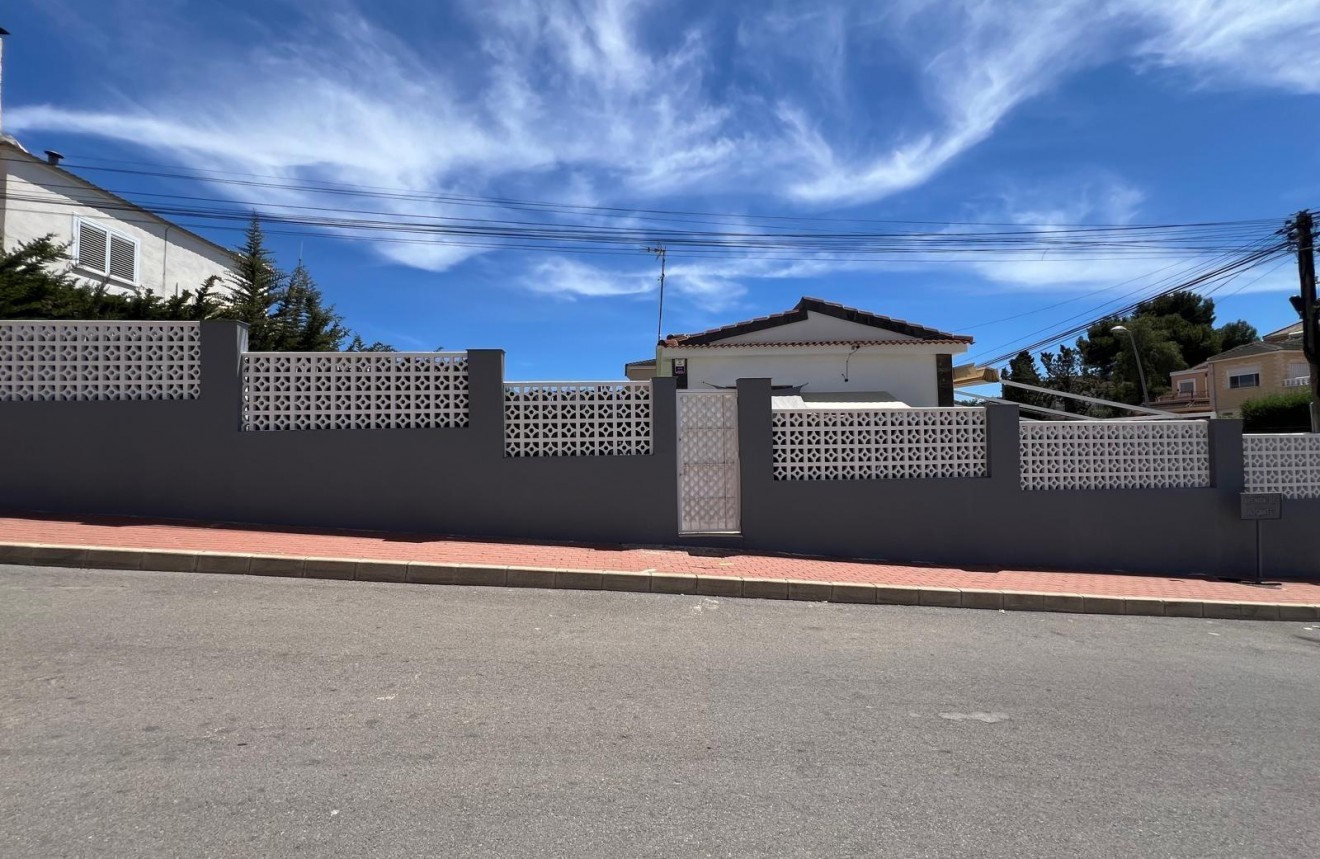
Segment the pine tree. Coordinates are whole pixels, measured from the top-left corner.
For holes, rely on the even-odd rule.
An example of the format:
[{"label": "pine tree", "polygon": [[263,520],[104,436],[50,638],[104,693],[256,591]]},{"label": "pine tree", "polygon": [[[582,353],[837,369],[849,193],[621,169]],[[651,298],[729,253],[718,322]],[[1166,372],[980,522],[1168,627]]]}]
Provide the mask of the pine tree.
[{"label": "pine tree", "polygon": [[236,253],[236,265],[229,278],[232,290],[226,305],[227,316],[247,324],[249,348],[253,351],[279,351],[281,335],[272,318],[274,310],[283,297],[285,276],[275,265],[273,253],[267,248],[258,217],[254,212],[246,232],[243,246]]},{"label": "pine tree", "polygon": [[[1111,317],[1095,322],[1076,344],[1085,369],[1099,384],[1101,397],[1138,405],[1141,398],[1140,377],[1133,352],[1133,341],[1140,353],[1152,398],[1169,389],[1169,372],[1198,365],[1212,355],[1257,339],[1256,329],[1242,320],[1215,327],[1215,302],[1186,289],[1143,302],[1131,316]],[[1112,327],[1123,324],[1132,335],[1113,334]]]},{"label": "pine tree", "polygon": [[[1029,352],[1022,351],[1010,361],[1009,367],[1002,373],[1003,377],[1009,381],[1035,386],[1042,386],[1042,380],[1035,361]],[[1049,406],[1046,400],[1053,399],[1046,395],[1009,386],[1003,386],[1003,399],[1024,405]]]},{"label": "pine tree", "polygon": [[48,315],[60,306],[68,304],[77,283],[69,273],[68,245],[59,244],[51,234],[19,244],[14,250],[0,253],[0,318],[61,318]]},{"label": "pine tree", "polygon": [[394,347],[379,341],[375,341],[370,344],[365,343],[360,335],[355,334],[346,351],[351,352],[394,352],[398,351]]},{"label": "pine tree", "polygon": [[[350,336],[349,352],[393,352],[395,348],[379,341],[368,344],[346,327],[333,306],[326,303],[320,289],[301,261],[287,277],[276,267],[274,255],[266,246],[259,221],[254,213],[242,246],[235,254],[236,266],[228,277],[210,276],[195,292],[187,291],[167,299],[145,291],[127,295],[108,291],[105,283],[87,283],[74,276],[67,246],[49,235],[23,243],[9,251],[0,251],[0,319],[173,320],[190,321],[220,317],[245,322],[249,327],[249,347],[254,351],[337,351]],[[233,291],[225,297],[216,294],[226,281]]]},{"label": "pine tree", "polygon": [[209,318],[218,310],[218,303],[210,294],[219,278],[210,278],[195,294],[187,291],[168,299],[144,292],[129,295],[108,292],[104,283],[88,283],[73,276],[66,246],[57,242],[51,234],[21,244],[12,250],[0,254],[0,318],[118,320],[188,320]]},{"label": "pine tree", "polygon": [[276,351],[337,351],[350,333],[333,307],[325,304],[321,291],[303,263],[299,262],[289,277],[279,305],[271,316],[271,321]]}]

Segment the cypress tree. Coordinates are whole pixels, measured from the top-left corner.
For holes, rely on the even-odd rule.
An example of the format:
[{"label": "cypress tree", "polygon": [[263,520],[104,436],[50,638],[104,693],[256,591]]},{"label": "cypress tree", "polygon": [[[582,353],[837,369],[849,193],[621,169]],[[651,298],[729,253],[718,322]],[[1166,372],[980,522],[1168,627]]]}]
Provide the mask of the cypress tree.
[{"label": "cypress tree", "polygon": [[243,245],[236,253],[236,265],[229,278],[232,291],[226,304],[227,316],[249,325],[248,341],[251,351],[279,351],[281,338],[279,328],[272,318],[273,312],[283,297],[285,275],[276,267],[273,254],[266,245],[258,217],[254,212],[246,232]]},{"label": "cypress tree", "polygon": [[274,312],[271,320],[278,351],[337,351],[350,332],[342,323],[342,318],[332,306],[325,304],[321,291],[304,264],[300,260],[289,277],[278,308]]}]

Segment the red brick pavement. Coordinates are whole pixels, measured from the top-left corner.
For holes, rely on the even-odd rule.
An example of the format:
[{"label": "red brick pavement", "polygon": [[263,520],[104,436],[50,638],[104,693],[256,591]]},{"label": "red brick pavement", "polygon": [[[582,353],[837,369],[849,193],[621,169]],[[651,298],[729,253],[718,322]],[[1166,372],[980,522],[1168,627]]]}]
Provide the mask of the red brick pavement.
[{"label": "red brick pavement", "polygon": [[466,539],[443,536],[277,528],[257,526],[105,517],[69,519],[32,517],[0,517],[0,543],[32,543],[87,547],[149,549],[372,560],[543,567],[628,572],[641,571],[916,586],[1167,599],[1320,604],[1320,582],[1285,582],[1276,588],[1191,577],[938,567],[666,547],[601,546]]}]

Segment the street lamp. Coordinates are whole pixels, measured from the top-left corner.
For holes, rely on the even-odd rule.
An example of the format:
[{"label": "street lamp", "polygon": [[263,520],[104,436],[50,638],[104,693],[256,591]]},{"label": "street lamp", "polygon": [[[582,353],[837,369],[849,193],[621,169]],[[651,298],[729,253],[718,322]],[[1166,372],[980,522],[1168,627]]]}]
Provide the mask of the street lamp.
[{"label": "street lamp", "polygon": [[1114,335],[1122,334],[1126,334],[1131,342],[1133,351],[1137,366],[1140,381],[1143,405],[1149,402],[1149,398],[1146,379],[1138,348],[1133,334],[1128,328],[1122,325],[1115,325],[1110,330]]}]

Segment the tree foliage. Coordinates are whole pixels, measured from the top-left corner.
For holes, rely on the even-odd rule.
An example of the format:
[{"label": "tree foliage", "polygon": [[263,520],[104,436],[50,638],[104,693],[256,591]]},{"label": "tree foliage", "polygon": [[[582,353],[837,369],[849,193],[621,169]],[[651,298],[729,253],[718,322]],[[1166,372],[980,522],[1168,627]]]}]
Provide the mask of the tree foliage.
[{"label": "tree foliage", "polygon": [[254,213],[246,231],[243,244],[236,253],[236,264],[229,277],[231,290],[226,307],[226,317],[247,323],[249,347],[254,351],[283,351],[279,347],[286,326],[274,319],[278,306],[283,298],[285,275],[276,267],[273,252],[267,247],[258,217]]},{"label": "tree foliage", "polygon": [[[1010,381],[1039,387],[1043,384],[1035,361],[1028,352],[1022,351],[1010,361],[1008,368],[1001,373],[1002,377]],[[1020,404],[1049,407],[1053,399],[1047,395],[1008,386],[1003,387],[1003,398]]]},{"label": "tree foliage", "polygon": [[191,320],[208,318],[218,311],[220,304],[216,296],[217,278],[208,279],[195,293],[186,291],[175,297],[165,298],[149,293],[127,294],[109,292],[105,283],[83,282],[73,275],[67,244],[58,243],[53,236],[47,235],[21,244],[10,251],[0,253],[0,318],[65,320],[88,319],[124,320]]},{"label": "tree foliage", "polygon": [[300,260],[289,276],[280,296],[278,304],[269,318],[271,338],[274,342],[272,351],[336,351],[350,333],[333,307],[325,304],[319,288]]},{"label": "tree foliage", "polygon": [[352,352],[393,352],[397,351],[393,346],[377,341],[370,344],[365,343],[360,335],[355,335],[345,351]]},{"label": "tree foliage", "polygon": [[[1057,352],[1041,353],[1041,373],[1028,353],[1021,353],[1010,362],[1010,379],[1036,372],[1043,387],[1136,405],[1143,400],[1136,354],[1140,355],[1151,400],[1169,390],[1169,372],[1194,366],[1218,353],[1259,339],[1255,328],[1241,319],[1216,327],[1214,301],[1190,291],[1179,291],[1144,302],[1131,316],[1115,316],[1098,321],[1072,346],[1062,345]],[[1113,416],[1117,410],[1058,397],[1058,407],[1070,412],[1095,417]],[[1012,396],[1016,401],[1036,405],[1050,404]],[[1131,334],[1115,333],[1110,329],[1122,324]]]},{"label": "tree foliage", "polygon": [[227,278],[212,276],[194,290],[167,299],[148,292],[127,294],[108,291],[106,283],[91,282],[75,276],[66,245],[47,235],[0,253],[0,319],[168,320],[236,319],[249,325],[249,347],[254,351],[337,351],[349,340],[349,351],[394,351],[393,347],[378,341],[368,344],[346,327],[333,305],[328,304],[306,266],[300,261],[288,275],[279,269],[255,214],[247,229],[242,246],[235,251],[235,267]]},{"label": "tree foliage", "polygon": [[1309,432],[1311,428],[1310,411],[1311,394],[1309,390],[1304,389],[1299,391],[1285,392],[1258,397],[1244,402],[1241,408],[1245,431],[1252,433]]}]

